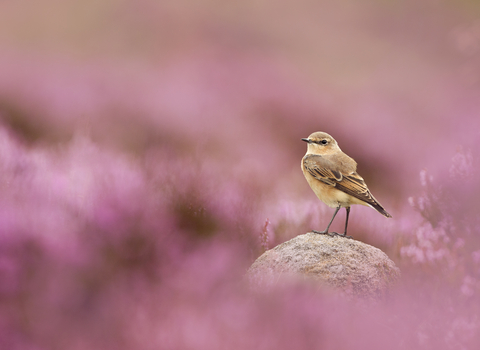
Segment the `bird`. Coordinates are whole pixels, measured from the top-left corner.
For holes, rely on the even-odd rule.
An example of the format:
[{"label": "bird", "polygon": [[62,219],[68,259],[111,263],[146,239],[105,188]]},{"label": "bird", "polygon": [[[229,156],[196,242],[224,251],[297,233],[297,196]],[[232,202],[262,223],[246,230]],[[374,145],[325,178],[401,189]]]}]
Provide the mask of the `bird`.
[{"label": "bird", "polygon": [[[308,142],[306,155],[302,159],[301,166],[303,173],[309,185],[318,198],[331,208],[335,208],[335,211],[327,227],[324,231],[311,230],[318,234],[327,234],[331,236],[340,236],[348,238],[353,238],[347,235],[347,230],[351,204],[357,204],[369,206],[388,218],[392,217],[376,199],[369,190],[364,180],[356,171],[357,165],[356,161],[343,152],[334,138],[325,132],[314,132],[307,138],[303,138],[300,140]],[[346,214],[345,229],[343,235],[336,232],[329,232],[330,227],[336,215],[341,208],[346,208]]]}]

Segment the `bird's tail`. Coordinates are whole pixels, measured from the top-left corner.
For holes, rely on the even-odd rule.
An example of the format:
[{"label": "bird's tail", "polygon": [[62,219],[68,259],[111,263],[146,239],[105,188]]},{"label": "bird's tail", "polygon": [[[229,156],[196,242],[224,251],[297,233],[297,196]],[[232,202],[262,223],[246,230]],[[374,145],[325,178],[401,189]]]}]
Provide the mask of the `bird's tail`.
[{"label": "bird's tail", "polygon": [[388,218],[390,218],[393,216],[387,212],[379,202],[375,200],[374,203],[369,203],[371,206],[373,208],[383,215]]}]

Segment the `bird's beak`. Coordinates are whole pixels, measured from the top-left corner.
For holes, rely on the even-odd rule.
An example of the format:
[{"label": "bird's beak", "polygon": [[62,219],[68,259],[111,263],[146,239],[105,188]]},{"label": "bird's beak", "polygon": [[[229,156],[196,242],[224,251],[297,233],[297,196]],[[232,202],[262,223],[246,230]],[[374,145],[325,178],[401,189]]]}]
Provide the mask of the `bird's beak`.
[{"label": "bird's beak", "polygon": [[300,140],[307,142],[307,143],[311,143],[311,140],[307,138],[303,138]]}]

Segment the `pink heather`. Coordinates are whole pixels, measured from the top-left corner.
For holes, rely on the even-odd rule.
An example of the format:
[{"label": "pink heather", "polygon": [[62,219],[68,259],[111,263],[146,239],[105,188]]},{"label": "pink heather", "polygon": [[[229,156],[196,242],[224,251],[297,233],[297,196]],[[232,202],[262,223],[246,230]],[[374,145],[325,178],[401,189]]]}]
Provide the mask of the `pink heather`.
[{"label": "pink heather", "polygon": [[[180,1],[72,2],[47,2],[4,2],[0,4],[0,114],[0,349],[24,350],[71,349],[277,349],[475,349],[480,347],[480,195],[480,63],[479,9],[473,2],[457,4],[404,2],[393,5],[380,2],[284,2],[190,3]],[[353,206],[348,231],[354,238],[383,249],[400,268],[403,276],[387,299],[374,304],[348,300],[314,286],[295,282],[267,291],[250,291],[244,280],[245,271],[263,251],[312,229],[324,229],[333,212],[314,196],[300,171],[300,161],[306,150],[300,139],[315,131],[329,132],[358,164],[358,170],[376,197],[394,217],[388,220],[369,207]],[[331,229],[343,230],[343,210]]]}]

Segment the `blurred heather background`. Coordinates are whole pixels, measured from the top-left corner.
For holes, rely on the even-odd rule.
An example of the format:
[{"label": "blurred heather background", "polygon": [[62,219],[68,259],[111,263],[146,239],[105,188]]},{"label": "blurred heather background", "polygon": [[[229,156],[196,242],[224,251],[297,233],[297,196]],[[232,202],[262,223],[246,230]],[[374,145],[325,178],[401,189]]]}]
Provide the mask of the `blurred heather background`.
[{"label": "blurred heather background", "polygon": [[[5,0],[0,2],[0,349],[20,349],[471,349],[480,347],[480,181],[480,3],[476,1],[377,1],[221,1]],[[264,293],[249,291],[243,280],[244,272],[263,251],[311,229],[323,229],[334,211],[317,200],[300,171],[300,161],[307,147],[300,139],[315,131],[326,131],[335,137],[344,151],[359,162],[358,171],[393,217],[390,221],[367,207],[353,207],[349,232],[357,239],[381,248],[402,270],[402,281],[389,299],[367,308],[306,284],[281,285]],[[343,229],[343,211],[332,228]]]}]

